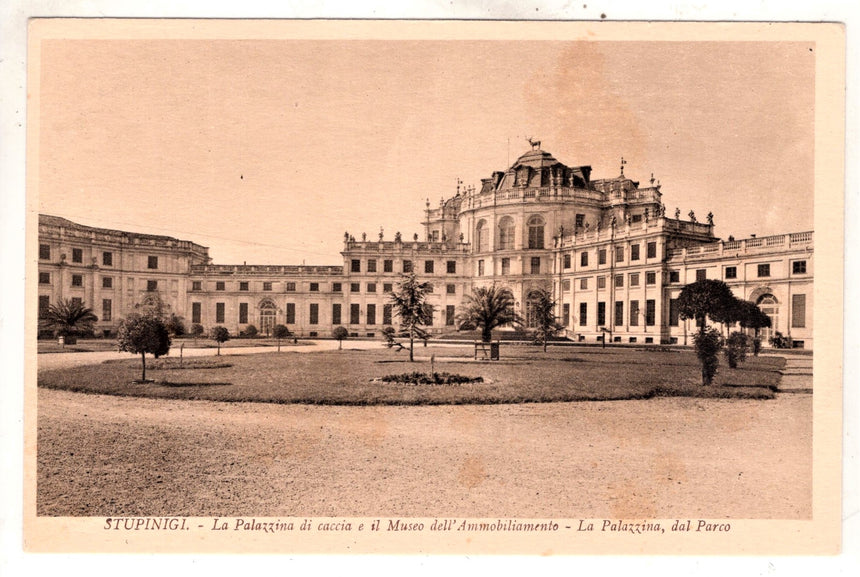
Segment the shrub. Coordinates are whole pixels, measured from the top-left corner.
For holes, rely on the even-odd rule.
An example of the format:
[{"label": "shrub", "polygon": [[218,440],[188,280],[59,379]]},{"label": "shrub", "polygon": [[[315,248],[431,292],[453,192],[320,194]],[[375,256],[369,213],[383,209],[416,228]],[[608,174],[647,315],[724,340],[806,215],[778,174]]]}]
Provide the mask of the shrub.
[{"label": "shrub", "polygon": [[737,368],[739,362],[745,361],[748,348],[748,339],[746,335],[736,331],[731,333],[726,342],[726,346],[724,351],[730,368]]},{"label": "shrub", "polygon": [[758,356],[761,350],[761,338],[757,336],[752,339],[752,349],[754,356]]},{"label": "shrub", "polygon": [[252,338],[257,336],[258,330],[255,325],[249,324],[242,333],[244,337]]},{"label": "shrub", "polygon": [[211,338],[216,341],[218,345],[218,349],[217,354],[220,355],[220,347],[222,343],[227,341],[231,338],[228,331],[225,327],[217,326],[212,328],[211,334]]},{"label": "shrub", "polygon": [[190,334],[196,338],[204,334],[205,331],[203,326],[198,323],[193,323],[190,328]]},{"label": "shrub", "polygon": [[186,330],[183,317],[173,314],[170,315],[165,324],[168,331],[173,337],[182,337],[186,332]]},{"label": "shrub", "polygon": [[713,379],[716,374],[718,365],[718,354],[722,346],[722,338],[719,332],[713,328],[707,328],[695,334],[693,338],[697,356],[702,366],[702,385],[708,385],[712,384]]},{"label": "shrub", "polygon": [[342,326],[338,326],[333,329],[332,334],[333,338],[337,340],[339,344],[338,350],[342,349],[342,344],[343,340],[347,339],[349,335],[348,330]]},{"label": "shrub", "polygon": [[278,324],[273,327],[272,335],[277,339],[278,352],[280,349],[280,343],[281,339],[289,337],[291,333],[286,325]]},{"label": "shrub", "polygon": [[769,343],[770,343],[772,347],[780,349],[786,349],[791,348],[792,342],[791,338],[784,336],[781,332],[777,331],[774,336],[769,339]]}]

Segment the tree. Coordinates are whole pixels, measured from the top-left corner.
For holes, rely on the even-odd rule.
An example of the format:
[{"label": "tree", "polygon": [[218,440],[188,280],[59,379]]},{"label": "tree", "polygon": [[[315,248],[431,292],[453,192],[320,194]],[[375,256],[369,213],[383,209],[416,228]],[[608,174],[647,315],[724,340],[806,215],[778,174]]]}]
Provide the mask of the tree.
[{"label": "tree", "polygon": [[98,319],[92,310],[79,301],[68,299],[61,300],[55,305],[50,305],[41,322],[45,327],[56,331],[58,335],[65,337],[73,337],[92,332],[95,323]]},{"label": "tree", "polygon": [[225,327],[217,326],[212,328],[210,337],[218,343],[218,348],[217,355],[220,356],[220,348],[221,344],[229,340],[230,336],[228,331]]},{"label": "tree", "polygon": [[708,328],[706,321],[710,317],[711,321],[725,323],[731,321],[737,309],[737,300],[725,282],[713,279],[704,279],[688,285],[683,288],[678,299],[679,314],[682,319],[695,319],[699,329],[698,333],[694,337],[694,343],[698,357],[702,365],[702,375],[703,385],[710,385],[716,372],[718,363],[717,355],[722,345],[722,339],[718,331]]},{"label": "tree", "polygon": [[339,346],[338,350],[342,349],[342,341],[348,338],[349,334],[346,328],[342,326],[338,326],[333,329],[332,334],[333,338],[339,342]]},{"label": "tree", "polygon": [[182,337],[186,332],[186,330],[183,317],[179,316],[174,313],[171,313],[165,323],[166,328],[172,337]]},{"label": "tree", "polygon": [[748,347],[748,342],[747,335],[739,331],[735,331],[731,333],[726,341],[725,354],[730,368],[737,368],[739,362],[745,361]]},{"label": "tree", "polygon": [[543,346],[543,351],[546,352],[548,339],[556,334],[564,327],[556,320],[555,311],[556,303],[552,297],[551,293],[545,289],[539,289],[530,293],[529,303],[531,314],[535,324],[534,329],[535,341]]},{"label": "tree", "polygon": [[413,273],[404,276],[390,296],[395,315],[399,318],[402,331],[408,335],[409,341],[409,361],[414,362],[414,338],[428,339],[429,335],[421,326],[432,326],[432,306],[427,303],[427,296],[432,289],[429,282],[419,282]]},{"label": "tree", "polygon": [[146,381],[145,354],[150,353],[156,358],[168,354],[171,343],[171,339],[167,328],[162,320],[156,316],[143,314],[133,313],[121,323],[117,336],[117,342],[119,350],[135,354],[140,354],[142,362],[142,373],[141,382]]},{"label": "tree", "polygon": [[761,349],[761,341],[759,334],[759,329],[770,327],[772,323],[770,317],[766,314],[753,302],[743,300],[739,302],[738,307],[740,311],[739,317],[739,322],[741,327],[754,330],[754,336],[752,346],[754,356],[758,356]]},{"label": "tree", "polygon": [[461,308],[460,312],[457,316],[459,330],[472,330],[476,328],[481,329],[481,337],[483,342],[490,342],[492,338],[492,331],[496,328],[507,325],[522,325],[522,319],[514,310],[515,299],[510,290],[497,287],[493,285],[488,287],[477,287],[473,289],[472,294],[466,296]]},{"label": "tree", "polygon": [[280,324],[273,326],[273,335],[277,340],[278,352],[280,352],[280,344],[281,339],[289,337],[291,333],[290,332],[287,326]]}]

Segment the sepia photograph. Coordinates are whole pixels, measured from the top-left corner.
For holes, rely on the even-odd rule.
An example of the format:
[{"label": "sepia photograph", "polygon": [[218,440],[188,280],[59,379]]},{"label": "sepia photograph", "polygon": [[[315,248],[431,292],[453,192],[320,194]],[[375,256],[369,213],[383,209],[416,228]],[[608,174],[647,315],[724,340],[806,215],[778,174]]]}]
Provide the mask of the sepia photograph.
[{"label": "sepia photograph", "polygon": [[31,551],[554,553],[837,553],[840,546],[844,28],[836,24],[355,21],[33,20],[29,28],[28,128],[24,546]]}]

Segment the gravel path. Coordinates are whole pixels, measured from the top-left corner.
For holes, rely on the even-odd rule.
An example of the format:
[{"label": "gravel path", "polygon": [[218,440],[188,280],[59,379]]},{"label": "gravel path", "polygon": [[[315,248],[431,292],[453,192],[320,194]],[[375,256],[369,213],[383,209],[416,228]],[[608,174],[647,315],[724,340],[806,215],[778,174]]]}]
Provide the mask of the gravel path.
[{"label": "gravel path", "polygon": [[42,515],[345,516],[565,517],[610,518],[811,518],[812,395],[782,394],[774,401],[753,401],[665,398],[637,401],[484,406],[404,407],[329,407],[160,400],[89,395],[39,389],[38,513]]}]

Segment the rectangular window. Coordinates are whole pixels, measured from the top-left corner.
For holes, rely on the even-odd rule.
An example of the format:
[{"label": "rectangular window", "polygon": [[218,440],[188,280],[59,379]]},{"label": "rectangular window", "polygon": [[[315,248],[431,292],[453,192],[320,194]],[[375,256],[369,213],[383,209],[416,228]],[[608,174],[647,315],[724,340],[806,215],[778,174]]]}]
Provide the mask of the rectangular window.
[{"label": "rectangular window", "polygon": [[679,326],[679,310],[678,299],[670,299],[669,304],[669,326]]},{"label": "rectangular window", "polygon": [[342,321],[341,319],[342,313],[342,305],[339,303],[332,303],[332,325],[340,325]]},{"label": "rectangular window", "polygon": [[239,290],[242,291],[248,291],[249,289],[249,282],[245,281],[240,281],[239,284]]},{"label": "rectangular window", "polygon": [[383,261],[383,271],[387,273],[389,273],[393,272],[393,260],[389,260],[387,259]]},{"label": "rectangular window", "polygon": [[216,284],[216,291],[224,291],[225,289],[225,282],[223,281],[217,281]]},{"label": "rectangular window", "polygon": [[427,292],[429,293],[433,293],[434,291],[434,286],[432,283],[428,283],[427,286]]},{"label": "rectangular window", "polygon": [[101,321],[112,321],[112,299],[102,299],[102,312]]},{"label": "rectangular window", "polygon": [[40,318],[44,318],[47,314],[48,310],[50,306],[50,299],[49,295],[39,295],[38,304],[38,313]]},{"label": "rectangular window", "polygon": [[319,324],[319,303],[309,303],[309,325],[315,325]]},{"label": "rectangular window", "polygon": [[541,257],[531,257],[531,261],[530,268],[531,274],[540,274],[541,264]]},{"label": "rectangular window", "polygon": [[39,272],[39,284],[50,284],[50,273],[48,272]]},{"label": "rectangular window", "polygon": [[583,251],[580,255],[581,266],[584,267],[588,266],[589,259],[588,258],[588,252]]},{"label": "rectangular window", "polygon": [[696,282],[706,280],[707,276],[706,272],[707,273],[706,269],[697,269],[696,272]]},{"label": "rectangular window", "polygon": [[201,291],[202,289],[202,281],[192,281],[192,291]]},{"label": "rectangular window", "polygon": [[113,288],[113,278],[111,277],[102,277],[102,288],[106,289],[110,289]]},{"label": "rectangular window", "polygon": [[770,264],[759,264],[758,267],[758,277],[769,277],[770,275]]},{"label": "rectangular window", "polygon": [[587,303],[582,301],[579,305],[579,326],[587,326]]},{"label": "rectangular window", "polygon": [[360,292],[360,283],[350,283],[350,292]]},{"label": "rectangular window", "polygon": [[570,303],[564,303],[562,307],[562,325],[566,327],[570,324]]},{"label": "rectangular window", "polygon": [[296,283],[294,282],[286,282],[285,285],[285,291],[288,292],[295,292],[296,290]]},{"label": "rectangular window", "polygon": [[447,284],[446,287],[446,294],[447,294],[451,295],[456,294],[456,285],[454,284]]},{"label": "rectangular window", "polygon": [[623,315],[624,310],[623,301],[615,301],[615,315],[614,322],[615,326],[622,326],[623,322],[624,314]]},{"label": "rectangular window", "polygon": [[501,274],[504,275],[510,275],[510,258],[506,257],[503,257],[501,261]]},{"label": "rectangular window", "polygon": [[484,274],[484,260],[479,260],[477,263],[477,276],[483,276]]},{"label": "rectangular window", "polygon": [[71,301],[73,305],[81,306],[83,301],[82,300],[80,297],[73,297],[72,296]]},{"label": "rectangular window", "polygon": [[639,300],[630,300],[629,315],[630,315],[629,324],[631,326],[638,326],[639,310]]},{"label": "rectangular window", "polygon": [[351,262],[351,266],[350,270],[355,273],[357,272],[361,272],[361,268],[360,263],[362,262],[358,259],[352,259]]},{"label": "rectangular window", "polygon": [[562,292],[569,292],[571,288],[571,281],[570,279],[566,279],[562,281]]},{"label": "rectangular window", "polygon": [[360,324],[360,307],[358,303],[352,303],[350,306],[350,324],[355,325]]},{"label": "rectangular window", "polygon": [[640,278],[639,277],[639,273],[631,273],[630,275],[629,282],[629,286],[634,287],[638,287]]},{"label": "rectangular window", "polygon": [[647,258],[656,258],[657,254],[657,242],[648,242],[646,246],[646,254]]},{"label": "rectangular window", "polygon": [[650,271],[646,273],[646,285],[655,285],[656,283],[656,272]]},{"label": "rectangular window", "polygon": [[597,302],[597,326],[605,326],[606,322],[606,302]]},{"label": "rectangular window", "polygon": [[272,291],[272,287],[273,283],[270,281],[264,281],[263,284],[263,291]]},{"label": "rectangular window", "polygon": [[563,269],[567,269],[571,268],[571,261],[572,263],[571,254],[566,252],[563,256]]},{"label": "rectangular window", "polygon": [[376,304],[371,303],[366,305],[367,311],[366,313],[367,319],[366,325],[376,325]]},{"label": "rectangular window", "polygon": [[383,321],[382,321],[384,325],[392,325],[392,320],[393,306],[390,304],[384,304],[383,307]]},{"label": "rectangular window", "polygon": [[447,274],[456,274],[456,261],[452,260],[448,260],[446,263],[446,270]]},{"label": "rectangular window", "polygon": [[455,305],[446,305],[446,320],[445,322],[446,326],[454,326],[455,322]]},{"label": "rectangular window", "polygon": [[216,303],[216,312],[215,319],[216,323],[223,323],[225,319],[225,303]]},{"label": "rectangular window", "polygon": [[286,306],[285,322],[288,324],[295,324],[296,320],[296,310],[295,303],[287,303]]},{"label": "rectangular window", "polygon": [[50,260],[50,255],[51,251],[50,249],[50,245],[46,244],[39,244],[39,259],[44,260]]},{"label": "rectangular window", "polygon": [[544,229],[542,225],[540,226],[529,226],[528,235],[528,249],[544,249]]},{"label": "rectangular window", "polygon": [[735,266],[727,266],[725,269],[725,278],[728,279],[736,279],[737,277],[737,267]]},{"label": "rectangular window", "polygon": [[806,314],[806,303],[805,294],[794,294],[792,297],[792,320],[791,324],[792,328],[805,328],[806,324],[805,320]]},{"label": "rectangular window", "polygon": [[393,284],[391,283],[384,283],[383,286],[383,292],[386,293],[392,293],[393,291]]},{"label": "rectangular window", "polygon": [[600,291],[600,289],[605,289],[606,287],[606,277],[604,276],[598,276],[597,279],[597,287]]},{"label": "rectangular window", "polygon": [[112,256],[113,256],[112,252],[103,252],[103,259],[102,257],[103,266],[112,266]]},{"label": "rectangular window", "polygon": [[576,228],[580,228],[584,227],[585,223],[585,214],[576,214],[575,217],[575,226]]},{"label": "rectangular window", "polygon": [[375,293],[377,287],[376,283],[367,283],[366,289],[367,293]]},{"label": "rectangular window", "polygon": [[807,270],[805,265],[807,264],[805,260],[801,260],[797,261],[792,261],[792,274],[806,274]]},{"label": "rectangular window", "polygon": [[239,318],[238,322],[241,324],[248,324],[248,303],[239,303]]},{"label": "rectangular window", "polygon": [[202,311],[202,307],[200,302],[192,302],[192,323],[199,324],[201,323]]},{"label": "rectangular window", "polygon": [[342,292],[342,283],[338,282],[334,282],[333,284],[332,282],[332,292]]},{"label": "rectangular window", "polygon": [[82,263],[83,261],[83,253],[82,249],[78,248],[73,248],[72,251],[72,262],[75,263]]},{"label": "rectangular window", "polygon": [[149,269],[157,269],[158,267],[158,256],[148,256],[147,267]]},{"label": "rectangular window", "polygon": [[618,262],[623,262],[624,260],[624,247],[619,246],[615,248],[615,261]]},{"label": "rectangular window", "polygon": [[432,260],[425,260],[424,266],[424,270],[425,274],[432,274],[434,271],[434,261]]},{"label": "rectangular window", "polygon": [[312,292],[319,292],[319,283],[317,282],[311,282],[309,285],[309,291]]},{"label": "rectangular window", "polygon": [[645,320],[646,326],[654,326],[656,321],[656,301],[652,299],[648,299],[646,302],[646,307]]},{"label": "rectangular window", "polygon": [[639,214],[635,214],[637,215],[632,215],[631,219],[631,223],[634,224],[642,222],[643,215]]},{"label": "rectangular window", "polygon": [[672,270],[674,271],[669,271],[669,282],[672,283],[679,283],[680,281],[680,272],[676,270]]},{"label": "rectangular window", "polygon": [[373,273],[377,272],[377,263],[376,259],[368,259],[367,264],[367,272],[369,272]]},{"label": "rectangular window", "polygon": [[615,275],[614,280],[614,286],[617,288],[623,288],[624,284],[624,276],[619,274],[620,275]]},{"label": "rectangular window", "polygon": [[588,288],[588,279],[586,276],[585,278],[581,278],[579,283],[580,287],[579,286],[580,290],[587,290]]},{"label": "rectangular window", "polygon": [[402,264],[403,273],[411,273],[413,270],[413,264],[411,260],[404,260]]},{"label": "rectangular window", "polygon": [[82,287],[83,285],[83,279],[82,275],[72,275],[71,280],[71,286],[76,287]]},{"label": "rectangular window", "polygon": [[429,304],[424,304],[424,311],[428,322],[427,326],[432,326],[434,323],[434,307]]},{"label": "rectangular window", "polygon": [[598,252],[598,265],[602,265],[606,264],[606,249],[600,249]]},{"label": "rectangular window", "polygon": [[631,246],[631,253],[630,260],[632,261],[639,260],[640,258],[640,245],[636,244],[632,245]]},{"label": "rectangular window", "polygon": [[147,280],[147,287],[146,291],[153,292],[158,290],[158,281],[156,280]]}]

